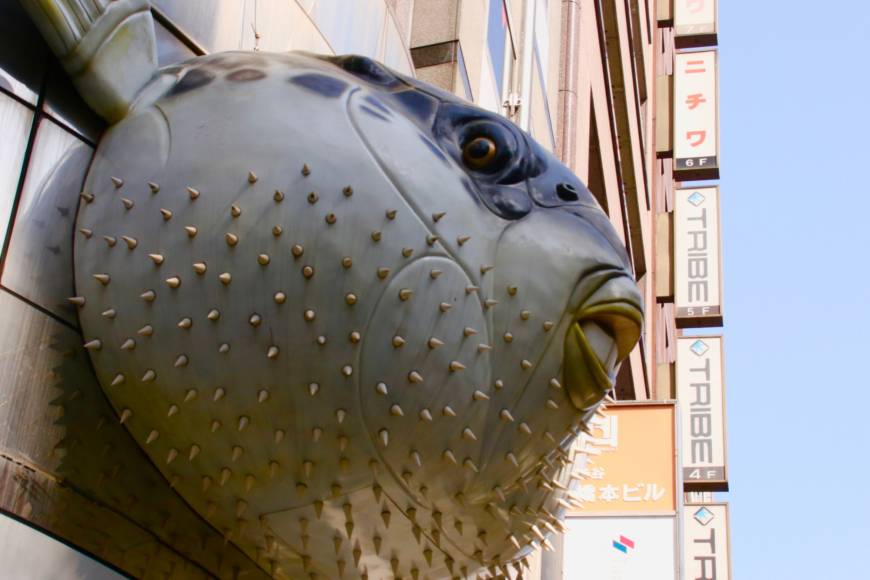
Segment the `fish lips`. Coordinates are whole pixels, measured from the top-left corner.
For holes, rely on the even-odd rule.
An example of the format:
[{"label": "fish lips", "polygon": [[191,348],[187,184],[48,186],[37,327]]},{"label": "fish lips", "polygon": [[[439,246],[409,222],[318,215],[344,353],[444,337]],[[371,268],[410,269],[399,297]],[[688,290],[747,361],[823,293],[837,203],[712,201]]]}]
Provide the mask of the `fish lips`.
[{"label": "fish lips", "polygon": [[578,307],[565,336],[563,377],[567,392],[572,402],[578,409],[585,410],[595,406],[615,385],[615,379],[620,365],[628,356],[640,338],[643,330],[643,314],[640,295],[633,280],[627,275],[618,271],[603,274],[599,287]]}]

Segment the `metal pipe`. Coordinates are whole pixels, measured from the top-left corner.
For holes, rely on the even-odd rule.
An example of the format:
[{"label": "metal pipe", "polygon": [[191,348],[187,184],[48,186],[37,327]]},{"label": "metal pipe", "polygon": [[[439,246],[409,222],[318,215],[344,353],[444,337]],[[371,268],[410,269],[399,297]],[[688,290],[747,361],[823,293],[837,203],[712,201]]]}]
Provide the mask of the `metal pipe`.
[{"label": "metal pipe", "polygon": [[522,73],[520,86],[521,90],[520,94],[521,99],[519,126],[526,131],[530,131],[530,103],[532,88],[532,74],[534,63],[534,44],[535,20],[537,0],[526,0],[524,5],[523,30],[522,59],[521,69]]},{"label": "metal pipe", "polygon": [[554,534],[550,539],[554,549],[552,552],[546,551],[542,551],[541,568],[541,580],[563,580],[564,572],[564,534]]},{"label": "metal pipe", "polygon": [[560,68],[558,94],[558,112],[556,136],[557,144],[557,155],[564,164],[576,173],[578,169],[576,156],[578,136],[578,124],[577,113],[579,106],[579,71],[581,15],[581,8],[578,0],[563,0],[561,7],[561,25]]}]

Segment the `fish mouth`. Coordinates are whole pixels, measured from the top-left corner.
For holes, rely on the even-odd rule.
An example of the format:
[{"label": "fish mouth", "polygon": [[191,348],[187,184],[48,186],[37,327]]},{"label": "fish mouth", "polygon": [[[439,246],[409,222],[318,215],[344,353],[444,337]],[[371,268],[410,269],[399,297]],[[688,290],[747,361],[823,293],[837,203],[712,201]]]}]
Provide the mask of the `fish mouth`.
[{"label": "fish mouth", "polygon": [[598,403],[614,385],[620,363],[627,358],[640,338],[643,327],[643,312],[640,306],[640,295],[633,281],[625,275],[610,280],[600,287],[576,312],[565,338],[564,379],[567,392],[574,405],[581,410],[586,410]]}]

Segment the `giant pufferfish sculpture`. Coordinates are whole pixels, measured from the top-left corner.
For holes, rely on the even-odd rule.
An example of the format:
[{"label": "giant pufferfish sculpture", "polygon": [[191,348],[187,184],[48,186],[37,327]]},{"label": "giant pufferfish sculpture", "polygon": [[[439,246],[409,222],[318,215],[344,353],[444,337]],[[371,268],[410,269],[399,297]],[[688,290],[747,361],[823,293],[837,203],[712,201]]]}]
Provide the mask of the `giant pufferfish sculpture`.
[{"label": "giant pufferfish sculpture", "polygon": [[[623,245],[588,189],[560,162],[507,120],[360,56],[322,57],[309,54],[221,53],[152,71],[153,33],[146,2],[126,0],[103,6],[89,30],[91,53],[69,56],[69,46],[51,38],[52,12],[27,6],[88,101],[114,124],[100,141],[81,196],[74,250],[78,313],[98,379],[120,419],[173,487],[198,513],[276,577],[378,578],[465,577],[520,561],[561,527],[559,517],[573,503],[568,448],[612,385],[615,372],[641,335],[641,301]],[[127,37],[141,53],[111,49]],[[122,59],[134,60],[126,75],[118,71]]]}]

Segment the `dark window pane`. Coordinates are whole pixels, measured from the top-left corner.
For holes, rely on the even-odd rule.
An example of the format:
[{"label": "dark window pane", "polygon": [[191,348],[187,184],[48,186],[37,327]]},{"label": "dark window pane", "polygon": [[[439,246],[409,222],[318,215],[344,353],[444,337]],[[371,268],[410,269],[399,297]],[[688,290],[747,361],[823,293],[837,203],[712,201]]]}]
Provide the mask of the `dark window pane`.
[{"label": "dark window pane", "polygon": [[0,5],[0,88],[12,93],[26,101],[35,104],[48,55],[48,50],[39,33],[17,1],[2,1]]},{"label": "dark window pane", "polygon": [[95,144],[105,127],[105,122],[86,104],[72,84],[68,77],[57,62],[52,59],[52,63],[49,68],[44,110],[50,115],[65,125],[71,128]]}]

